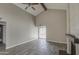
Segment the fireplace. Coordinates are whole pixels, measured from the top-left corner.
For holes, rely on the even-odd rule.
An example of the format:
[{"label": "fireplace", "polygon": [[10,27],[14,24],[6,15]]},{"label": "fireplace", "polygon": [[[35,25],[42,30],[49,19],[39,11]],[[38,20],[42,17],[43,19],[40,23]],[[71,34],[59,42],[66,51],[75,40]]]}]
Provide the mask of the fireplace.
[{"label": "fireplace", "polygon": [[3,25],[0,24],[0,43],[3,43]]},{"label": "fireplace", "polygon": [[0,43],[6,44],[6,22],[4,21],[0,21]]}]

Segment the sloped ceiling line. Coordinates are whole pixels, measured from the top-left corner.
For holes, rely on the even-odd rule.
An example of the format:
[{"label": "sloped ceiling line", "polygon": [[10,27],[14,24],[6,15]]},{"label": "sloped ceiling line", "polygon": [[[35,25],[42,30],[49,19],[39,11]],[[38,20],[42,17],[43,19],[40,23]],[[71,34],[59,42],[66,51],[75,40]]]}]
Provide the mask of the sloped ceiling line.
[{"label": "sloped ceiling line", "polygon": [[14,3],[14,5],[15,5],[27,12],[35,16],[39,15],[40,13],[48,9],[56,9],[63,10],[67,10],[68,6],[68,4],[66,3],[41,3],[38,5],[34,5],[33,7],[37,10],[33,10],[33,9],[29,7],[26,11],[25,7],[28,6],[21,3]]}]

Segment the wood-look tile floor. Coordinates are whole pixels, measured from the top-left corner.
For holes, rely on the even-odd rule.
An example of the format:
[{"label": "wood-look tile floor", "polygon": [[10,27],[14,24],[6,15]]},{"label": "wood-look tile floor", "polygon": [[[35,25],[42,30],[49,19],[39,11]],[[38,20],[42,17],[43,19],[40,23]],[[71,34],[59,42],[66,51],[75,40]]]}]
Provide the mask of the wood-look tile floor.
[{"label": "wood-look tile floor", "polygon": [[5,48],[5,44],[4,44],[0,42],[0,52],[4,52]]},{"label": "wood-look tile floor", "polygon": [[46,40],[42,39],[38,40],[35,40],[21,45],[17,46],[13,48],[11,48],[5,51],[9,53],[5,53],[4,55],[59,55],[59,50],[66,50],[66,45],[65,44],[61,44],[57,43],[47,42]]}]

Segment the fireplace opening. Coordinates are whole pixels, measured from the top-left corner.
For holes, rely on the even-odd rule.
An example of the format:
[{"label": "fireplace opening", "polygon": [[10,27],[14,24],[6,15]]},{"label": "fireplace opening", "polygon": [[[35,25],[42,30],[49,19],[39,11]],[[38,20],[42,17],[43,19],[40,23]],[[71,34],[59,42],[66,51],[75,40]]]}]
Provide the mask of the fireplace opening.
[{"label": "fireplace opening", "polygon": [[0,53],[3,52],[5,52],[6,46],[6,22],[2,21],[0,21]]},{"label": "fireplace opening", "polygon": [[0,43],[3,43],[3,25],[0,25]]}]

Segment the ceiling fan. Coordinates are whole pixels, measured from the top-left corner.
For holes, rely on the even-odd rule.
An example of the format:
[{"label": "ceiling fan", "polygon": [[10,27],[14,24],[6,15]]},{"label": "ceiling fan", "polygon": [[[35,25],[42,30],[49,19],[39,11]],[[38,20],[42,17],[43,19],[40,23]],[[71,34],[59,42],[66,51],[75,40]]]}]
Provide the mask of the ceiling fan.
[{"label": "ceiling fan", "polygon": [[37,9],[33,6],[35,5],[39,5],[39,3],[21,3],[27,6],[24,8],[27,9],[30,7],[34,10],[35,10]]},{"label": "ceiling fan", "polygon": [[42,3],[21,3],[27,6],[24,8],[27,9],[30,7],[34,10],[35,10],[37,9],[33,6],[36,5],[42,4],[40,5],[44,8],[45,12],[47,10],[46,6]]}]

